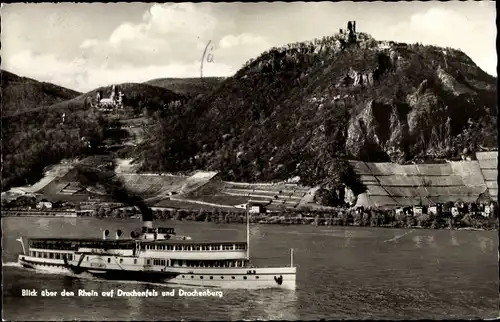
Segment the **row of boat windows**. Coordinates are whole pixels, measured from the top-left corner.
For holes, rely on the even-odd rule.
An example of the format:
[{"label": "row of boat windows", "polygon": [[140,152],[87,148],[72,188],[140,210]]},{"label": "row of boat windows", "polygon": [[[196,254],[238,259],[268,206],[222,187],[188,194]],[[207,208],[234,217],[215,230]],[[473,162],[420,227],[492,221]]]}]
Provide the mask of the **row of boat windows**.
[{"label": "row of boat windows", "polygon": [[[208,261],[186,260],[180,260],[172,259],[174,260],[162,259],[146,259],[146,265],[163,266],[189,267],[204,267],[208,268],[213,267],[223,267],[227,268],[232,267],[245,267],[247,263],[243,260],[232,260],[214,261],[212,260]],[[124,263],[124,259],[120,258],[118,263],[123,264]],[[111,257],[108,257],[106,262],[111,263]],[[133,264],[137,264],[137,259],[133,259]],[[86,256],[86,261],[89,261],[89,256]]]},{"label": "row of boat windows", "polygon": [[[40,249],[63,250],[77,250],[82,247],[89,248],[120,249],[132,249],[136,246],[134,242],[107,241],[75,242],[57,242],[35,241],[30,241],[30,248]],[[218,251],[241,250],[246,250],[246,246],[243,242],[242,244],[206,245],[162,245],[146,244],[141,246],[142,250],[157,250],[180,251]]]},{"label": "row of boat windows", "polygon": [[153,259],[153,265],[164,266],[166,266],[167,262],[165,259]]},{"label": "row of boat windows", "polygon": [[60,253],[46,252],[30,251],[30,256],[39,258],[56,259],[64,259],[65,256],[67,260],[71,260],[73,259],[73,255],[71,254]]},{"label": "row of boat windows", "polygon": [[77,250],[81,247],[92,248],[119,249],[131,249],[135,246],[135,242],[114,240],[90,241],[41,241],[31,240],[29,244],[30,248],[44,249],[63,250]]},{"label": "row of boat windows", "polygon": [[[124,259],[122,258],[120,258],[119,261],[120,264],[123,264],[124,263]],[[108,257],[107,260],[108,263],[111,263],[111,257]],[[133,259],[133,264],[137,264],[137,259]],[[86,261],[89,261],[89,256],[86,256]]]},{"label": "row of boat windows", "polygon": [[208,267],[206,268],[215,267],[245,267],[246,265],[245,260],[219,260],[221,261],[211,260],[202,261],[194,260],[177,260],[173,259],[175,260],[171,260],[172,266],[189,267]]},{"label": "row of boat windows", "polygon": [[246,265],[245,261],[241,260],[232,260],[214,261],[212,260],[208,261],[186,260],[180,260],[172,259],[174,260],[158,259],[147,259],[146,262],[147,265],[151,265],[152,260],[152,265],[161,266],[166,266],[189,267],[208,267],[206,268],[213,267],[245,267]]},{"label": "row of boat windows", "polygon": [[246,250],[246,244],[234,244],[232,245],[144,245],[142,250],[158,250],[179,251],[210,251],[233,250]]}]

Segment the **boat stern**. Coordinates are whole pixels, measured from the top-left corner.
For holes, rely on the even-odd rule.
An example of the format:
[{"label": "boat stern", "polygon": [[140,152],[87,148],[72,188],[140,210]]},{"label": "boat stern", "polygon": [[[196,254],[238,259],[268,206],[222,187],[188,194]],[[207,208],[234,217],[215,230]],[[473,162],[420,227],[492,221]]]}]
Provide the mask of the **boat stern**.
[{"label": "boat stern", "polygon": [[277,267],[275,268],[263,268],[259,269],[259,273],[263,273],[270,276],[269,280],[271,282],[269,286],[277,288],[282,288],[286,289],[295,290],[296,288],[296,267]]}]

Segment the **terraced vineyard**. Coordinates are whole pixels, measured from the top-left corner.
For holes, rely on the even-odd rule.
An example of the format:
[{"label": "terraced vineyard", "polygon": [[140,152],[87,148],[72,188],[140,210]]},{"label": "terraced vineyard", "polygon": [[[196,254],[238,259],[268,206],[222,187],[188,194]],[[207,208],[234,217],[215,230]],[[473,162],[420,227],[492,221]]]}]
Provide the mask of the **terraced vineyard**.
[{"label": "terraced vineyard", "polygon": [[152,175],[130,174],[119,174],[118,177],[122,179],[124,184],[131,192],[145,197],[161,195],[165,195],[171,192],[174,193],[178,193],[182,188],[188,177],[184,176],[164,175]]},{"label": "terraced vineyard", "polygon": [[[367,188],[366,192],[358,196],[357,205],[390,208],[420,204],[441,203],[460,200],[466,202],[476,201],[481,195],[489,194],[493,199],[498,197],[497,174],[497,152],[482,152],[476,154],[478,161],[469,161],[449,162],[441,164],[423,164],[401,165],[390,163],[372,163],[357,161],[350,161],[355,171]],[[266,205],[269,210],[279,210],[285,208],[314,207],[314,193],[316,189],[295,184],[225,182],[216,176],[215,172],[198,172],[189,176],[165,174],[152,174],[116,173],[111,172],[102,172],[103,179],[115,177],[120,179],[129,191],[144,198],[147,203],[156,207],[187,209],[228,209],[239,210],[235,206],[242,205],[250,201],[259,202]],[[37,192],[42,194],[50,200],[58,200],[80,202],[92,199],[98,201],[112,201],[111,197],[97,187],[88,187],[78,182],[75,169],[69,170],[70,165],[62,165],[49,171],[45,178],[25,191],[31,191],[37,186]],[[87,164],[92,160],[86,159]]]},{"label": "terraced vineyard", "polygon": [[274,206],[297,207],[301,201],[306,195],[310,188],[301,186],[294,184],[253,184],[230,182],[225,182],[224,185],[223,193],[235,197],[244,197],[250,200],[267,204],[272,207]]}]

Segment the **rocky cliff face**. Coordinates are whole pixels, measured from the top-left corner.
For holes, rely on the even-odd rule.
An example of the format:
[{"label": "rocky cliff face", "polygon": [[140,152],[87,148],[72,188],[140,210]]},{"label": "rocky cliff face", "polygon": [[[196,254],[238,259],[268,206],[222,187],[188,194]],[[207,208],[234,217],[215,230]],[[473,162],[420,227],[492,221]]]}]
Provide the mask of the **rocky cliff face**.
[{"label": "rocky cliff face", "polygon": [[[349,121],[346,148],[349,154],[358,159],[380,161],[404,162],[416,157],[438,158],[451,157],[462,151],[476,151],[483,142],[493,148],[496,143],[496,98],[495,79],[482,71],[467,57],[459,51],[434,47],[412,46],[399,46],[380,43],[374,50],[379,52],[378,66],[373,70],[356,71],[351,67],[347,76],[351,89],[360,86],[365,92],[377,92],[377,88],[373,91],[372,87],[391,85],[395,87],[395,91],[382,95],[374,95],[365,102],[359,102],[358,111],[352,114]],[[375,85],[373,78],[380,80]],[[385,81],[390,80],[391,84]]]},{"label": "rocky cliff face", "polygon": [[211,94],[193,100],[183,108],[171,111],[163,121],[162,134],[156,142],[145,148],[145,159],[156,160],[145,165],[150,170],[158,169],[173,171],[201,168],[221,171],[224,179],[252,181],[281,180],[300,175],[303,184],[321,184],[333,178],[344,180],[335,168],[340,159],[405,162],[420,158],[446,158],[456,156],[465,151],[476,151],[480,147],[496,147],[496,79],[482,71],[462,52],[447,48],[376,41],[367,34],[357,33],[354,41],[347,41],[340,35],[271,49],[248,63],[232,77],[226,80]]}]

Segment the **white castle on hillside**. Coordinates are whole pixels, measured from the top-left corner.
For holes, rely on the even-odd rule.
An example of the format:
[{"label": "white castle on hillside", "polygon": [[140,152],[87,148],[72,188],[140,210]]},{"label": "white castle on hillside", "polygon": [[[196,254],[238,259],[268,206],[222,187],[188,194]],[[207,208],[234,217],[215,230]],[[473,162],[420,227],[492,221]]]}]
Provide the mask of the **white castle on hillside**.
[{"label": "white castle on hillside", "polygon": [[93,107],[104,110],[121,109],[123,108],[123,98],[124,94],[120,91],[117,91],[117,87],[113,84],[110,97],[106,98],[103,97],[103,93],[102,90],[97,92],[96,97],[96,103],[92,105],[94,106]]}]

